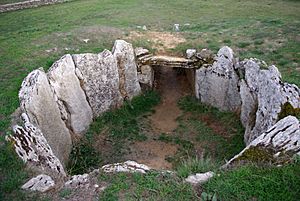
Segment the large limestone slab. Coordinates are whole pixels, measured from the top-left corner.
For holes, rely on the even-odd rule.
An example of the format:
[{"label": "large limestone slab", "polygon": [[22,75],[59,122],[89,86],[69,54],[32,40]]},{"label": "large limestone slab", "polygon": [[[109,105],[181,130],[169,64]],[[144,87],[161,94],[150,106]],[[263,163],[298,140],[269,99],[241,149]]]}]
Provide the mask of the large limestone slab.
[{"label": "large limestone slab", "polygon": [[80,80],[83,88],[85,92],[90,105],[93,111],[94,117],[98,116],[109,109],[118,106],[122,101],[122,97],[119,90],[119,82],[120,84],[117,62],[115,58],[110,51],[106,50],[99,54],[79,54],[73,55],[73,59],[75,64],[76,70],[76,74]]},{"label": "large limestone slab", "polygon": [[219,50],[216,60],[213,65],[206,68],[201,68],[196,70],[195,83],[195,87],[196,97],[202,102],[211,105],[220,109],[225,110],[234,111],[239,109],[241,104],[240,94],[238,88],[238,77],[234,69],[234,63],[235,63],[233,51],[228,47],[225,46]]},{"label": "large limestone slab", "polygon": [[241,112],[241,120],[246,129],[244,138],[246,143],[248,144],[262,133],[266,131],[278,121],[280,113],[284,110],[284,104],[290,104],[294,108],[300,108],[300,89],[295,85],[282,82],[280,73],[275,66],[271,66],[266,69],[261,69],[260,66],[264,65],[262,62],[255,59],[251,59],[243,61],[242,66],[245,72],[245,78],[240,82],[241,88],[242,105]]},{"label": "large limestone slab", "polygon": [[56,102],[56,98],[51,88],[47,77],[45,73],[40,69],[32,72],[25,78],[20,89],[19,94],[20,104],[21,110],[27,114],[31,123],[36,126],[40,128],[52,149],[54,153],[59,159],[63,163],[67,162],[71,148],[72,144],[71,137],[70,133],[65,124],[61,118],[60,111]]},{"label": "large limestone slab", "polygon": [[134,50],[131,44],[126,42],[123,40],[116,40],[112,51],[115,58],[116,58],[118,66],[119,76],[120,79],[119,86],[121,94],[124,99],[131,99],[135,96],[139,95],[141,92],[141,86],[140,88],[137,72],[137,68]]},{"label": "large limestone slab", "polygon": [[93,115],[92,110],[87,101],[85,94],[80,85],[80,82],[78,78],[75,73],[75,66],[72,58],[69,54],[64,56],[59,60],[52,65],[47,74],[51,85],[55,93],[58,98],[58,105],[60,106],[60,110],[62,114],[62,118],[64,119],[68,126],[76,134],[83,134],[87,130],[89,126],[92,121]]},{"label": "large limestone slab", "polygon": [[292,116],[288,116],[283,119],[279,121],[265,132],[260,135],[254,140],[243,150],[237,155],[227,162],[223,167],[227,167],[232,164],[236,162],[242,161],[263,162],[272,162],[276,164],[284,163],[290,159],[294,154],[300,155],[300,125],[299,121],[296,117]]}]

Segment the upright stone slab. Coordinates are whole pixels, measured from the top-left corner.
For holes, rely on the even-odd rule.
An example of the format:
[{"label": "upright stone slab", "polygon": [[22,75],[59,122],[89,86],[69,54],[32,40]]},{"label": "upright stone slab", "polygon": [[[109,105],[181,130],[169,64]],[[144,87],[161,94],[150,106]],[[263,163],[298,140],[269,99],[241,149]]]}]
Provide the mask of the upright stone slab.
[{"label": "upright stone slab", "polygon": [[136,63],[134,50],[131,44],[126,42],[122,40],[116,40],[112,51],[115,58],[116,58],[118,66],[119,75],[120,81],[119,86],[121,94],[124,99],[131,99],[135,96],[140,95],[141,91],[137,74],[137,67]]},{"label": "upright stone slab", "polygon": [[290,104],[294,108],[300,108],[300,89],[295,85],[282,82],[280,73],[275,66],[271,66],[264,70],[260,69],[260,65],[266,65],[262,62],[254,59],[242,61],[241,67],[245,72],[244,80],[240,81],[241,89],[242,104],[241,113],[241,120],[246,129],[245,136],[244,134],[245,142],[248,144],[262,133],[266,131],[279,120],[279,115],[284,109],[284,104]]},{"label": "upright stone slab", "polygon": [[54,153],[59,159],[63,163],[67,162],[68,160],[72,145],[71,137],[70,133],[65,124],[61,118],[60,111],[56,102],[57,96],[56,98],[50,86],[46,75],[43,71],[39,69],[32,72],[25,78],[22,84],[21,88],[19,92],[20,106],[22,111],[27,114],[31,123],[36,126],[40,128],[52,149]]},{"label": "upright stone slab", "polygon": [[219,50],[216,60],[213,65],[206,68],[203,67],[197,70],[196,69],[195,83],[195,87],[196,97],[202,102],[211,105],[220,109],[225,110],[234,111],[240,108],[241,102],[240,95],[238,89],[238,77],[234,69],[234,56],[233,52],[230,48],[225,46]]},{"label": "upright stone slab", "polygon": [[87,130],[89,126],[92,121],[93,115],[92,110],[87,101],[85,94],[80,85],[80,82],[78,78],[75,73],[75,66],[71,55],[66,55],[52,65],[47,74],[51,85],[55,93],[58,98],[58,104],[60,107],[62,117],[65,121],[70,129],[76,134],[83,134]]},{"label": "upright stone slab", "polygon": [[94,117],[98,116],[109,109],[117,106],[122,103],[122,98],[119,89],[119,76],[117,62],[115,58],[110,51],[106,50],[99,54],[79,54],[73,55],[73,59],[75,64],[76,70],[76,74],[80,80],[83,88],[85,92],[90,105],[93,111]]}]

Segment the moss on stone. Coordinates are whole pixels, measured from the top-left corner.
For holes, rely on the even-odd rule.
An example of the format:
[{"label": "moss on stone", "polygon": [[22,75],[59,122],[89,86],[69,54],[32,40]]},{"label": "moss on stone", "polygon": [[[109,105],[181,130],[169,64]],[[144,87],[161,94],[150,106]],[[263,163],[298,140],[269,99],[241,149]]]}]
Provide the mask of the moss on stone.
[{"label": "moss on stone", "polygon": [[273,156],[274,155],[274,151],[272,149],[264,147],[259,146],[257,147],[251,147],[244,152],[241,156],[237,158],[237,161],[246,161],[258,163],[265,162],[271,162],[271,163],[275,162],[275,160]]},{"label": "moss on stone", "polygon": [[295,108],[288,102],[285,103],[285,104],[281,106],[281,111],[278,115],[278,120],[280,120],[290,115],[298,117],[299,120],[300,116],[300,108]]}]

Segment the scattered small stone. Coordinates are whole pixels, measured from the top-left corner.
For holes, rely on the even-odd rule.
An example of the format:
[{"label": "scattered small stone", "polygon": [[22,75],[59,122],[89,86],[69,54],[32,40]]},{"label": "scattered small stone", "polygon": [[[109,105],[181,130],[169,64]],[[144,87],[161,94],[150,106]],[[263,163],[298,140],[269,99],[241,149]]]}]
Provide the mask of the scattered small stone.
[{"label": "scattered small stone", "polygon": [[89,185],[89,176],[88,174],[84,174],[82,175],[76,175],[72,176],[70,180],[65,183],[65,186],[69,188],[75,188],[84,187],[88,187]]},{"label": "scattered small stone", "polygon": [[194,56],[195,56],[197,51],[195,50],[197,49],[187,49],[186,52],[186,56],[189,60],[190,59]]},{"label": "scattered small stone", "polygon": [[91,39],[83,39],[83,42],[88,43],[90,40]]},{"label": "scattered small stone", "polygon": [[104,172],[108,173],[119,172],[130,172],[132,173],[137,172],[142,173],[144,174],[150,170],[151,169],[147,166],[143,164],[140,164],[134,161],[127,161],[123,163],[121,163],[109,164],[104,166],[101,168]]},{"label": "scattered small stone", "polygon": [[175,32],[179,32],[180,30],[180,24],[175,24],[173,25],[173,29]]},{"label": "scattered small stone", "polygon": [[147,29],[146,25],[143,25],[142,30],[147,31]]},{"label": "scattered small stone", "polygon": [[55,185],[55,183],[50,176],[43,174],[39,175],[38,176],[31,179],[22,186],[21,188],[25,190],[30,190],[35,191],[44,192],[48,190]]},{"label": "scattered small stone", "polygon": [[47,53],[56,52],[58,49],[56,47],[51,49],[45,50]]},{"label": "scattered small stone", "polygon": [[209,172],[203,173],[196,173],[198,174],[188,176],[185,180],[187,182],[193,184],[202,184],[206,182],[215,175],[215,173],[210,171]]}]

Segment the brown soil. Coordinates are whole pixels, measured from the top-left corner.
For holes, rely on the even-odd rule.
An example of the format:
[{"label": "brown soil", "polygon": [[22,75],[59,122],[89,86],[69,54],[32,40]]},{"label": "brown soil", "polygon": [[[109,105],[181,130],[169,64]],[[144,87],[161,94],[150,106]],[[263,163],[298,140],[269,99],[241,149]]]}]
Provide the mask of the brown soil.
[{"label": "brown soil", "polygon": [[178,100],[183,96],[189,94],[191,90],[187,79],[185,75],[177,70],[170,68],[160,68],[156,70],[156,75],[157,89],[161,95],[161,103],[154,108],[155,113],[149,117],[151,125],[151,132],[148,137],[148,140],[141,142],[136,142],[131,145],[131,149],[130,154],[126,156],[126,157],[149,166],[150,167],[156,169],[172,169],[172,164],[166,160],[167,158],[175,155],[179,146],[175,144],[152,140],[156,138],[162,133],[168,134],[172,135],[172,133],[177,127],[177,119],[182,113],[177,104]]},{"label": "brown soil", "polygon": [[145,141],[140,142],[136,142],[130,146],[131,150],[131,153],[125,157],[138,162],[146,165],[154,169],[171,169],[172,167],[171,163],[165,160],[167,159],[167,158],[175,155],[177,151],[178,147],[177,145],[154,140],[150,139]]},{"label": "brown soil", "polygon": [[152,122],[152,126],[155,130],[157,134],[166,133],[166,134],[170,133],[178,127],[176,119],[181,115],[181,111],[177,105],[178,100],[182,97],[191,93],[191,89],[188,81],[185,75],[181,72],[175,69],[169,68],[161,68],[156,70],[157,83],[157,87],[162,99],[160,104],[155,107],[155,112],[150,118]]},{"label": "brown soil", "polygon": [[179,33],[162,32],[150,31],[140,32],[132,31],[126,39],[133,40],[145,40],[151,43],[152,44],[152,48],[157,49],[157,53],[161,53],[159,54],[165,53],[166,50],[169,49],[175,48],[178,44],[186,42],[186,39]]}]

